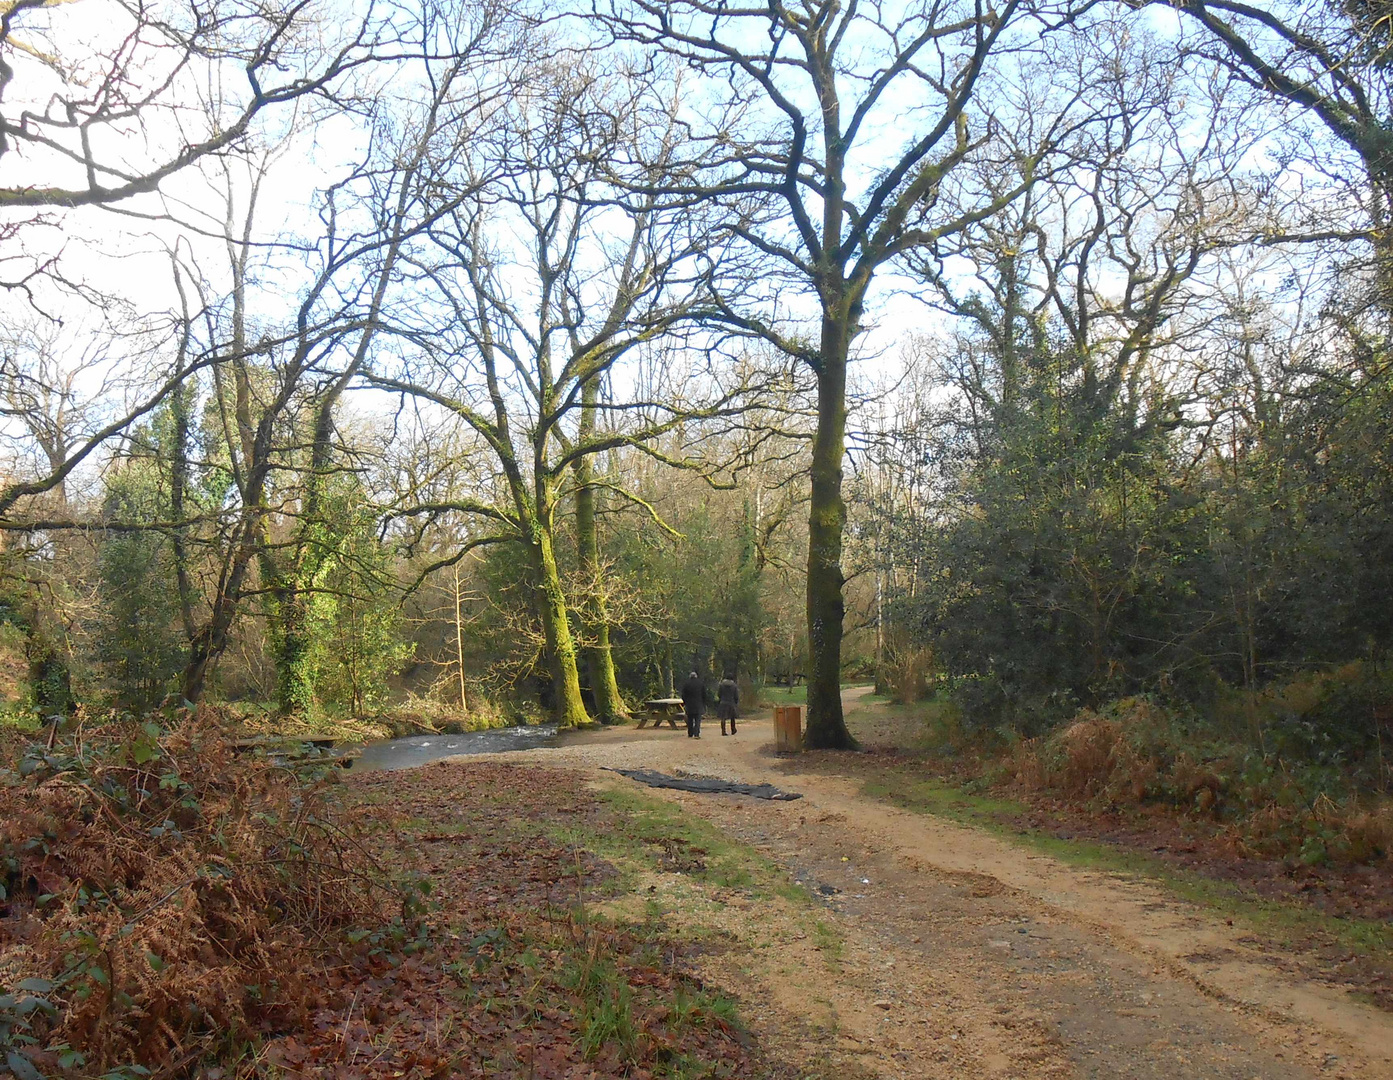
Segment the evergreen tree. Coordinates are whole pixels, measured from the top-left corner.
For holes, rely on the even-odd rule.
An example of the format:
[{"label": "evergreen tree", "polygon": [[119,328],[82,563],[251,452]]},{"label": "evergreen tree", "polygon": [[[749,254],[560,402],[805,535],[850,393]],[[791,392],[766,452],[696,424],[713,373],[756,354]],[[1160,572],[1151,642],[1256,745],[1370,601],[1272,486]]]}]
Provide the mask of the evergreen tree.
[{"label": "evergreen tree", "polygon": [[171,543],[164,533],[149,527],[162,520],[166,507],[158,470],[148,461],[129,461],[108,479],[104,507],[108,519],[122,522],[123,531],[108,533],[98,548],[98,568],[101,609],[97,635],[97,657],[112,684],[117,703],[136,712],[154,706],[167,694],[183,662],[183,649],[178,630],[178,600],[174,588]]}]

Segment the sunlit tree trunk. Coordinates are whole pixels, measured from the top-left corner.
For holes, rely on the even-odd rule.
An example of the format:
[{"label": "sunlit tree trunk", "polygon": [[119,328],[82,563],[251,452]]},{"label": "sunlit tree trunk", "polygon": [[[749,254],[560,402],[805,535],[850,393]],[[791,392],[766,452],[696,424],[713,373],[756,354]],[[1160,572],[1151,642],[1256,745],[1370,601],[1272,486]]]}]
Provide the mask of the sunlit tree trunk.
[{"label": "sunlit tree trunk", "polygon": [[[626,717],[627,713],[618,687],[610,642],[609,617],[599,580],[600,572],[598,535],[595,512],[596,493],[593,484],[593,466],[589,455],[577,459],[574,470],[577,487],[575,499],[576,534],[579,564],[583,580],[593,587],[584,613],[592,640],[585,648],[585,660],[597,718],[603,723],[611,723]],[[598,380],[592,379],[582,389],[583,400],[580,427],[582,440],[594,435],[596,404],[598,397]]]},{"label": "sunlit tree trunk", "polygon": [[560,727],[576,727],[590,722],[582,697],[577,666],[577,650],[569,623],[569,612],[555,556],[551,522],[544,518],[545,511],[532,517],[528,547],[529,555],[535,579],[538,613],[542,623],[553,686],[555,719]]},{"label": "sunlit tree trunk", "polygon": [[468,700],[466,688],[463,636],[462,603],[463,597],[458,561],[454,567],[454,582],[453,595],[455,611],[456,648],[458,671],[458,686],[461,712],[468,712]]}]

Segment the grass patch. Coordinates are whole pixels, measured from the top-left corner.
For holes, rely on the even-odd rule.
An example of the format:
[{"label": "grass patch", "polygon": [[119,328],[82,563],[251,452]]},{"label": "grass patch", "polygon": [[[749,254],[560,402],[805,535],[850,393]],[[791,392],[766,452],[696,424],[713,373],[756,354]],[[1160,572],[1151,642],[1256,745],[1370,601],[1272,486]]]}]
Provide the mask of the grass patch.
[{"label": "grass patch", "polygon": [[766,706],[780,706],[794,704],[806,704],[807,696],[807,688],[805,684],[793,687],[779,686],[767,686],[761,689],[759,696],[760,703]]},{"label": "grass patch", "polygon": [[817,919],[813,925],[813,939],[816,947],[822,954],[829,966],[839,966],[843,958],[844,950],[844,940],[837,930],[821,919]]},{"label": "grass patch", "polygon": [[[765,686],[759,692],[759,703],[764,706],[800,704],[805,705],[807,700],[807,684],[803,684],[792,687],[782,686]],[[863,683],[842,683],[842,691],[872,684]],[[882,701],[889,699],[882,697],[869,696],[863,700]]]},{"label": "grass patch", "polygon": [[[761,1080],[769,1075],[730,1004],[691,974],[686,958],[719,953],[730,939],[723,905],[750,903],[713,883],[762,880],[760,867],[742,871],[740,852],[714,842],[700,823],[676,821],[676,809],[640,798],[603,798],[577,775],[486,762],[364,776],[351,784],[363,801],[379,795],[401,812],[373,838],[394,849],[419,850],[433,889],[425,956],[375,974],[384,998],[377,1011],[407,1011],[421,1022],[397,1031],[383,1018],[369,1021],[391,1042],[374,1077],[424,1073],[430,1067],[400,1053],[399,1043],[421,1037],[434,1050],[442,1020],[455,1035],[445,1046],[462,1047],[489,1076],[672,1076]],[[684,859],[705,843],[693,872],[653,873],[669,855],[655,839],[676,842]],[[341,1054],[340,1030],[367,1013],[347,994],[341,1007],[355,1011],[315,1030]],[[442,1059],[433,1075],[455,1075],[454,1059]]]},{"label": "grass patch", "polygon": [[853,734],[864,744],[894,746],[909,752],[953,757],[968,743],[961,727],[959,709],[945,697],[935,697],[910,704],[897,703],[884,695],[868,694],[849,702],[845,710],[845,719]]},{"label": "grass patch", "polygon": [[555,838],[585,847],[618,866],[623,875],[627,865],[631,870],[652,868],[655,858],[664,853],[664,842],[677,841],[680,848],[705,865],[685,872],[693,879],[716,887],[741,890],[765,896],[778,895],[811,902],[807,892],[789,883],[782,871],[747,845],[729,839],[719,828],[702,818],[683,813],[680,807],[663,799],[622,788],[599,791],[599,800],[624,819],[624,828],[598,833],[585,828],[552,825],[546,830]]},{"label": "grass patch", "polygon": [[[725,890],[738,891],[768,913],[778,907],[778,899],[788,904],[780,932],[811,939],[830,968],[840,967],[846,945],[834,921],[822,918],[823,908],[807,886],[791,879],[786,870],[743,842],[731,839],[715,825],[662,798],[622,787],[595,793],[614,812],[618,827],[587,830],[549,827],[551,839],[582,843],[616,869],[617,875],[588,915],[637,937],[657,940],[673,932],[670,920],[675,904],[682,911],[681,937],[688,942],[710,944],[722,951],[732,940],[718,913],[725,902],[718,894]],[[690,865],[699,860],[701,868],[682,868],[675,889],[684,896],[673,897],[661,884],[657,895],[642,895],[639,880],[656,869],[671,870],[673,850]],[[689,1002],[697,1017],[734,1024],[734,1005],[724,998]],[[681,1016],[670,1019],[679,1028]]]},{"label": "grass patch", "polygon": [[688,1028],[706,1026],[714,1020],[730,1025],[738,1024],[738,1010],[735,1003],[723,995],[704,989],[692,991],[679,987],[675,993],[669,1009],[668,1022],[677,1030]]},{"label": "grass patch", "polygon": [[863,794],[913,810],[932,814],[965,824],[982,825],[1003,835],[1021,832],[1001,820],[1004,816],[1024,813],[1027,808],[1021,803],[1007,798],[971,793],[960,787],[932,778],[915,777],[906,769],[889,769],[876,778],[864,780],[862,787]]},{"label": "grass patch", "polygon": [[43,726],[41,719],[31,710],[21,708],[17,706],[12,707],[5,703],[0,703],[0,728],[8,729],[13,732],[29,735],[40,731]]},{"label": "grass patch", "polygon": [[633,1016],[633,992],[629,984],[621,975],[612,959],[601,954],[601,938],[593,938],[591,947],[578,957],[573,956],[561,975],[561,983],[578,994],[584,1003],[580,1019],[580,1044],[587,1059],[592,1059],[608,1044],[613,1044],[624,1061],[633,1061],[636,1031]]}]

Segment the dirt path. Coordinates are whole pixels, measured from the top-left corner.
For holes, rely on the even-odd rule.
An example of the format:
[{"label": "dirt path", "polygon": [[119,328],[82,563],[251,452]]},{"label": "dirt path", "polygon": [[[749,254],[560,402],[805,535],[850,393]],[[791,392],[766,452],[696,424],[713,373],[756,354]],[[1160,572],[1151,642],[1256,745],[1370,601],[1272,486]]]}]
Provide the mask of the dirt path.
[{"label": "dirt path", "polygon": [[[681,732],[620,729],[575,736],[562,746],[506,755],[508,761],[588,767],[601,786],[631,784],[603,768],[643,766],[753,782],[768,781],[804,794],[800,801],[770,804],[740,797],[657,792],[754,846],[818,895],[828,909],[828,937],[763,937],[778,945],[760,950],[752,933],[749,954],[712,961],[718,978],[742,980],[747,1015],[761,1036],[825,1062],[828,1071],[888,1077],[976,1077],[1221,1078],[1275,1080],[1312,1077],[1393,1078],[1393,1019],[1331,987],[1299,981],[1237,929],[1144,883],[1118,875],[1078,870],[973,828],[892,808],[861,796],[850,778],[790,773],[770,752],[772,724],[752,719],[729,739],[712,723],[698,742]],[[745,910],[745,922],[758,922],[759,910]]]}]

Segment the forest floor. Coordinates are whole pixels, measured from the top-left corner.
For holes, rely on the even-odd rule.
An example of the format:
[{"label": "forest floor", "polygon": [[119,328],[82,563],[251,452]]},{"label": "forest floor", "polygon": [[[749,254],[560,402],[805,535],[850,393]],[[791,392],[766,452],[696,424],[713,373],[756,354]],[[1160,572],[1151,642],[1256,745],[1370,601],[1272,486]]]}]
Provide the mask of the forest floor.
[{"label": "forest floor", "polygon": [[[594,896],[593,915],[615,927],[646,927],[701,985],[737,1003],[743,1048],[767,1075],[862,1077],[1376,1078],[1393,1076],[1393,1016],[1373,1005],[1358,984],[1334,979],[1300,943],[1267,933],[1244,917],[1182,898],[1162,883],[1108,868],[1075,864],[988,829],[893,805],[897,790],[868,795],[865,755],[772,756],[772,723],[752,718],[731,738],[709,721],[699,742],[676,730],[607,729],[568,736],[559,746],[361,778],[373,800],[408,806],[420,837],[433,836],[466,802],[457,796],[477,768],[528,779],[524,787],[557,789],[604,807],[603,821],[554,815],[544,826],[558,843],[582,846],[613,869],[610,886]],[[791,802],[647,789],[607,769],[637,767],[777,785],[804,796]],[[876,724],[887,715],[859,689],[847,692],[851,723]],[[426,870],[439,869],[439,844],[425,841]]]}]

